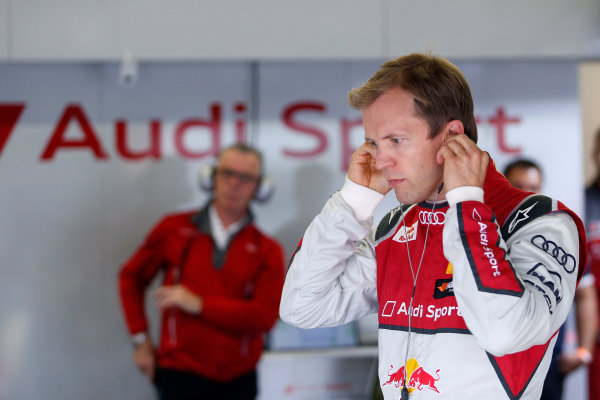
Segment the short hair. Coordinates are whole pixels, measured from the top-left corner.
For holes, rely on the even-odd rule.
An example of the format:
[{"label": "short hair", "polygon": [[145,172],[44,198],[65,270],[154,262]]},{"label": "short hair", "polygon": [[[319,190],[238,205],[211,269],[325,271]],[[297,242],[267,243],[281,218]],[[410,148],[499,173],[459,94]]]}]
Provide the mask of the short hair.
[{"label": "short hair", "polygon": [[516,159],[508,164],[505,168],[503,174],[507,178],[511,172],[515,169],[528,169],[533,168],[538,170],[541,176],[542,174],[543,176],[541,168],[537,163],[528,159]]},{"label": "short hair", "polygon": [[218,163],[219,162],[224,152],[231,150],[234,150],[243,153],[250,154],[254,154],[258,158],[260,166],[261,176],[263,173],[263,156],[261,152],[256,148],[246,143],[238,142],[223,149],[219,151],[216,158]]},{"label": "short hair", "polygon": [[459,69],[448,60],[427,54],[413,53],[384,63],[374,75],[362,86],[351,90],[348,95],[348,102],[353,109],[361,110],[369,106],[386,91],[393,88],[401,88],[413,96],[415,108],[418,115],[426,120],[430,130],[430,138],[434,137],[441,132],[444,125],[453,120],[460,120],[464,127],[465,134],[476,143],[478,137],[471,92],[465,77]]}]

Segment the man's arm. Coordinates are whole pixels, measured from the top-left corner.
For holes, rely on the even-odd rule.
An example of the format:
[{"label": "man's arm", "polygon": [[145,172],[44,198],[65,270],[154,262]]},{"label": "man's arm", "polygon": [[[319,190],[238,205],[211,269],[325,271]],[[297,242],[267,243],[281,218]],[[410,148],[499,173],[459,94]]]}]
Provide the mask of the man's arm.
[{"label": "man's arm", "polygon": [[598,319],[597,298],[595,288],[593,284],[583,287],[577,290],[575,297],[577,325],[579,342],[579,346],[582,347],[588,351],[590,355],[593,354],[595,345],[598,323]]},{"label": "man's arm", "polygon": [[508,244],[504,242],[492,211],[483,202],[483,185],[489,157],[463,134],[450,135],[438,153],[438,160],[444,163],[444,181],[449,208],[444,229],[444,254],[454,267],[453,280],[455,296],[466,323],[483,348],[496,356],[516,352],[547,342],[565,320],[573,300],[579,267],[579,234],[576,223],[567,212],[555,212],[542,216],[527,224],[511,236]]},{"label": "man's arm", "polygon": [[561,370],[565,375],[583,365],[591,362],[595,345],[598,322],[598,315],[596,293],[592,274],[586,274],[582,279],[575,293],[575,306],[577,327],[577,331],[579,347],[574,353],[560,355],[560,366]]},{"label": "man's arm", "polygon": [[283,320],[293,325],[304,328],[310,328],[340,325],[360,318],[377,310],[376,258],[375,253],[374,236],[370,235],[374,211],[390,188],[382,172],[376,169],[373,145],[369,143],[364,143],[353,153],[345,185],[342,190],[331,197],[320,214],[310,224],[292,260],[285,282],[280,308],[280,315]]},{"label": "man's arm", "polygon": [[145,339],[142,343],[135,345],[133,360],[142,373],[148,377],[148,379],[152,381],[154,378],[155,369],[156,365],[156,355],[155,351],[154,346],[149,336],[146,335]]},{"label": "man's arm", "polygon": [[148,323],[145,310],[145,291],[162,266],[162,261],[160,257],[160,245],[161,230],[160,225],[154,228],[140,248],[126,261],[119,272],[118,281],[119,294],[126,323],[131,334],[142,332],[148,331]]},{"label": "man's arm", "polygon": [[516,352],[547,342],[563,323],[570,310],[576,286],[579,257],[579,244],[577,227],[567,212],[557,212],[540,217],[526,225],[510,237],[508,246],[501,237],[499,229],[489,208],[481,202],[468,201],[453,205],[447,213],[444,235],[444,254],[454,267],[454,289],[458,305],[469,328],[486,350],[495,355],[502,355]]},{"label": "man's arm", "polygon": [[320,214],[314,219],[306,231],[300,246],[292,260],[285,282],[280,309],[280,314],[283,320],[293,325],[304,328],[310,328],[340,325],[360,318],[377,310],[376,264],[374,244],[371,235],[371,220],[361,221],[357,220],[353,211],[338,192],[331,197]]},{"label": "man's arm", "polygon": [[134,345],[133,361],[141,371],[151,380],[153,379],[156,360],[154,346],[148,333],[148,323],[144,306],[145,290],[161,267],[162,263],[159,253],[162,234],[161,224],[157,224],[150,233],[140,248],[124,264],[119,273],[119,294],[126,323]]}]

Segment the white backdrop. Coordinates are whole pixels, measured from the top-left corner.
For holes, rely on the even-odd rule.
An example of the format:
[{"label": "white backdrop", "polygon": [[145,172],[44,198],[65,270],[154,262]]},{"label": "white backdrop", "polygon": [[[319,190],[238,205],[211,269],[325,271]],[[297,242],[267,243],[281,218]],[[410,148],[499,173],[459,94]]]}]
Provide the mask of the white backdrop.
[{"label": "white backdrop", "polygon": [[[0,208],[0,272],[0,399],[151,399],[152,391],[131,363],[131,351],[119,307],[116,285],[117,270],[164,212],[200,206],[208,197],[197,189],[198,168],[211,160],[216,149],[244,136],[265,153],[266,168],[277,184],[275,196],[268,204],[254,206],[259,225],[282,241],[289,255],[311,219],[331,193],[343,185],[345,161],[364,136],[356,113],[345,104],[347,90],[362,83],[375,69],[379,62],[268,62],[258,63],[142,63],[137,84],[132,87],[119,86],[117,64],[0,64]],[[471,84],[479,123],[480,145],[491,153],[500,169],[516,155],[527,156],[541,163],[546,176],[544,192],[560,199],[577,212],[582,211],[581,128],[577,89],[577,64],[573,62],[476,62],[459,64]],[[137,158],[132,154],[150,148],[151,131],[160,136],[152,156]],[[391,195],[378,211],[378,218],[395,203]],[[497,123],[501,116],[513,122]],[[125,140],[116,140],[125,131]]]}]

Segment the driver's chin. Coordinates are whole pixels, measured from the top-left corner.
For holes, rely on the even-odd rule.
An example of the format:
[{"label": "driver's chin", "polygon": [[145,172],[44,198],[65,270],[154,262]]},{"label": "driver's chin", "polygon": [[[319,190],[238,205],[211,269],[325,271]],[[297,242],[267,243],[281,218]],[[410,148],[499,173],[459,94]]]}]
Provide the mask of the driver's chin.
[{"label": "driver's chin", "polygon": [[397,190],[395,190],[396,197],[399,202],[403,204],[413,204],[418,203],[423,200],[416,200],[416,196],[411,196],[409,195],[405,192],[400,192]]},{"label": "driver's chin", "polygon": [[[403,204],[417,204],[429,200],[433,201],[433,198],[430,198],[426,193],[429,191],[418,191],[408,192],[405,190],[401,192],[395,189],[396,198]],[[436,192],[431,192],[434,193]]]}]

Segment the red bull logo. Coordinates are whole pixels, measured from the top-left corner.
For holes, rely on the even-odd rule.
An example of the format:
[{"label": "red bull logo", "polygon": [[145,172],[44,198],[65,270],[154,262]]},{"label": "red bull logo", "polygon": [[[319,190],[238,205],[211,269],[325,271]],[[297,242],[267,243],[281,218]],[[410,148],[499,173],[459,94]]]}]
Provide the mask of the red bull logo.
[{"label": "red bull logo", "polygon": [[395,366],[391,365],[388,374],[389,379],[381,385],[382,387],[389,385],[400,389],[404,389],[404,383],[407,382],[407,389],[409,394],[416,390],[421,391],[426,389],[431,390],[439,394],[442,394],[436,386],[436,382],[440,380],[439,369],[435,371],[436,378],[419,364],[414,358],[408,360],[406,366],[401,366],[397,371],[392,372]]},{"label": "red bull logo", "polygon": [[399,388],[403,383],[404,379],[405,367],[401,366],[397,371],[391,374],[389,373],[394,369],[393,365],[391,365],[389,370],[388,373],[389,378],[386,382],[382,384],[382,387],[388,385],[393,385],[397,388]]},{"label": "red bull logo", "polygon": [[402,243],[415,240],[417,237],[417,228],[419,221],[417,220],[414,224],[409,227],[403,225],[397,232],[394,236],[392,240]]}]

